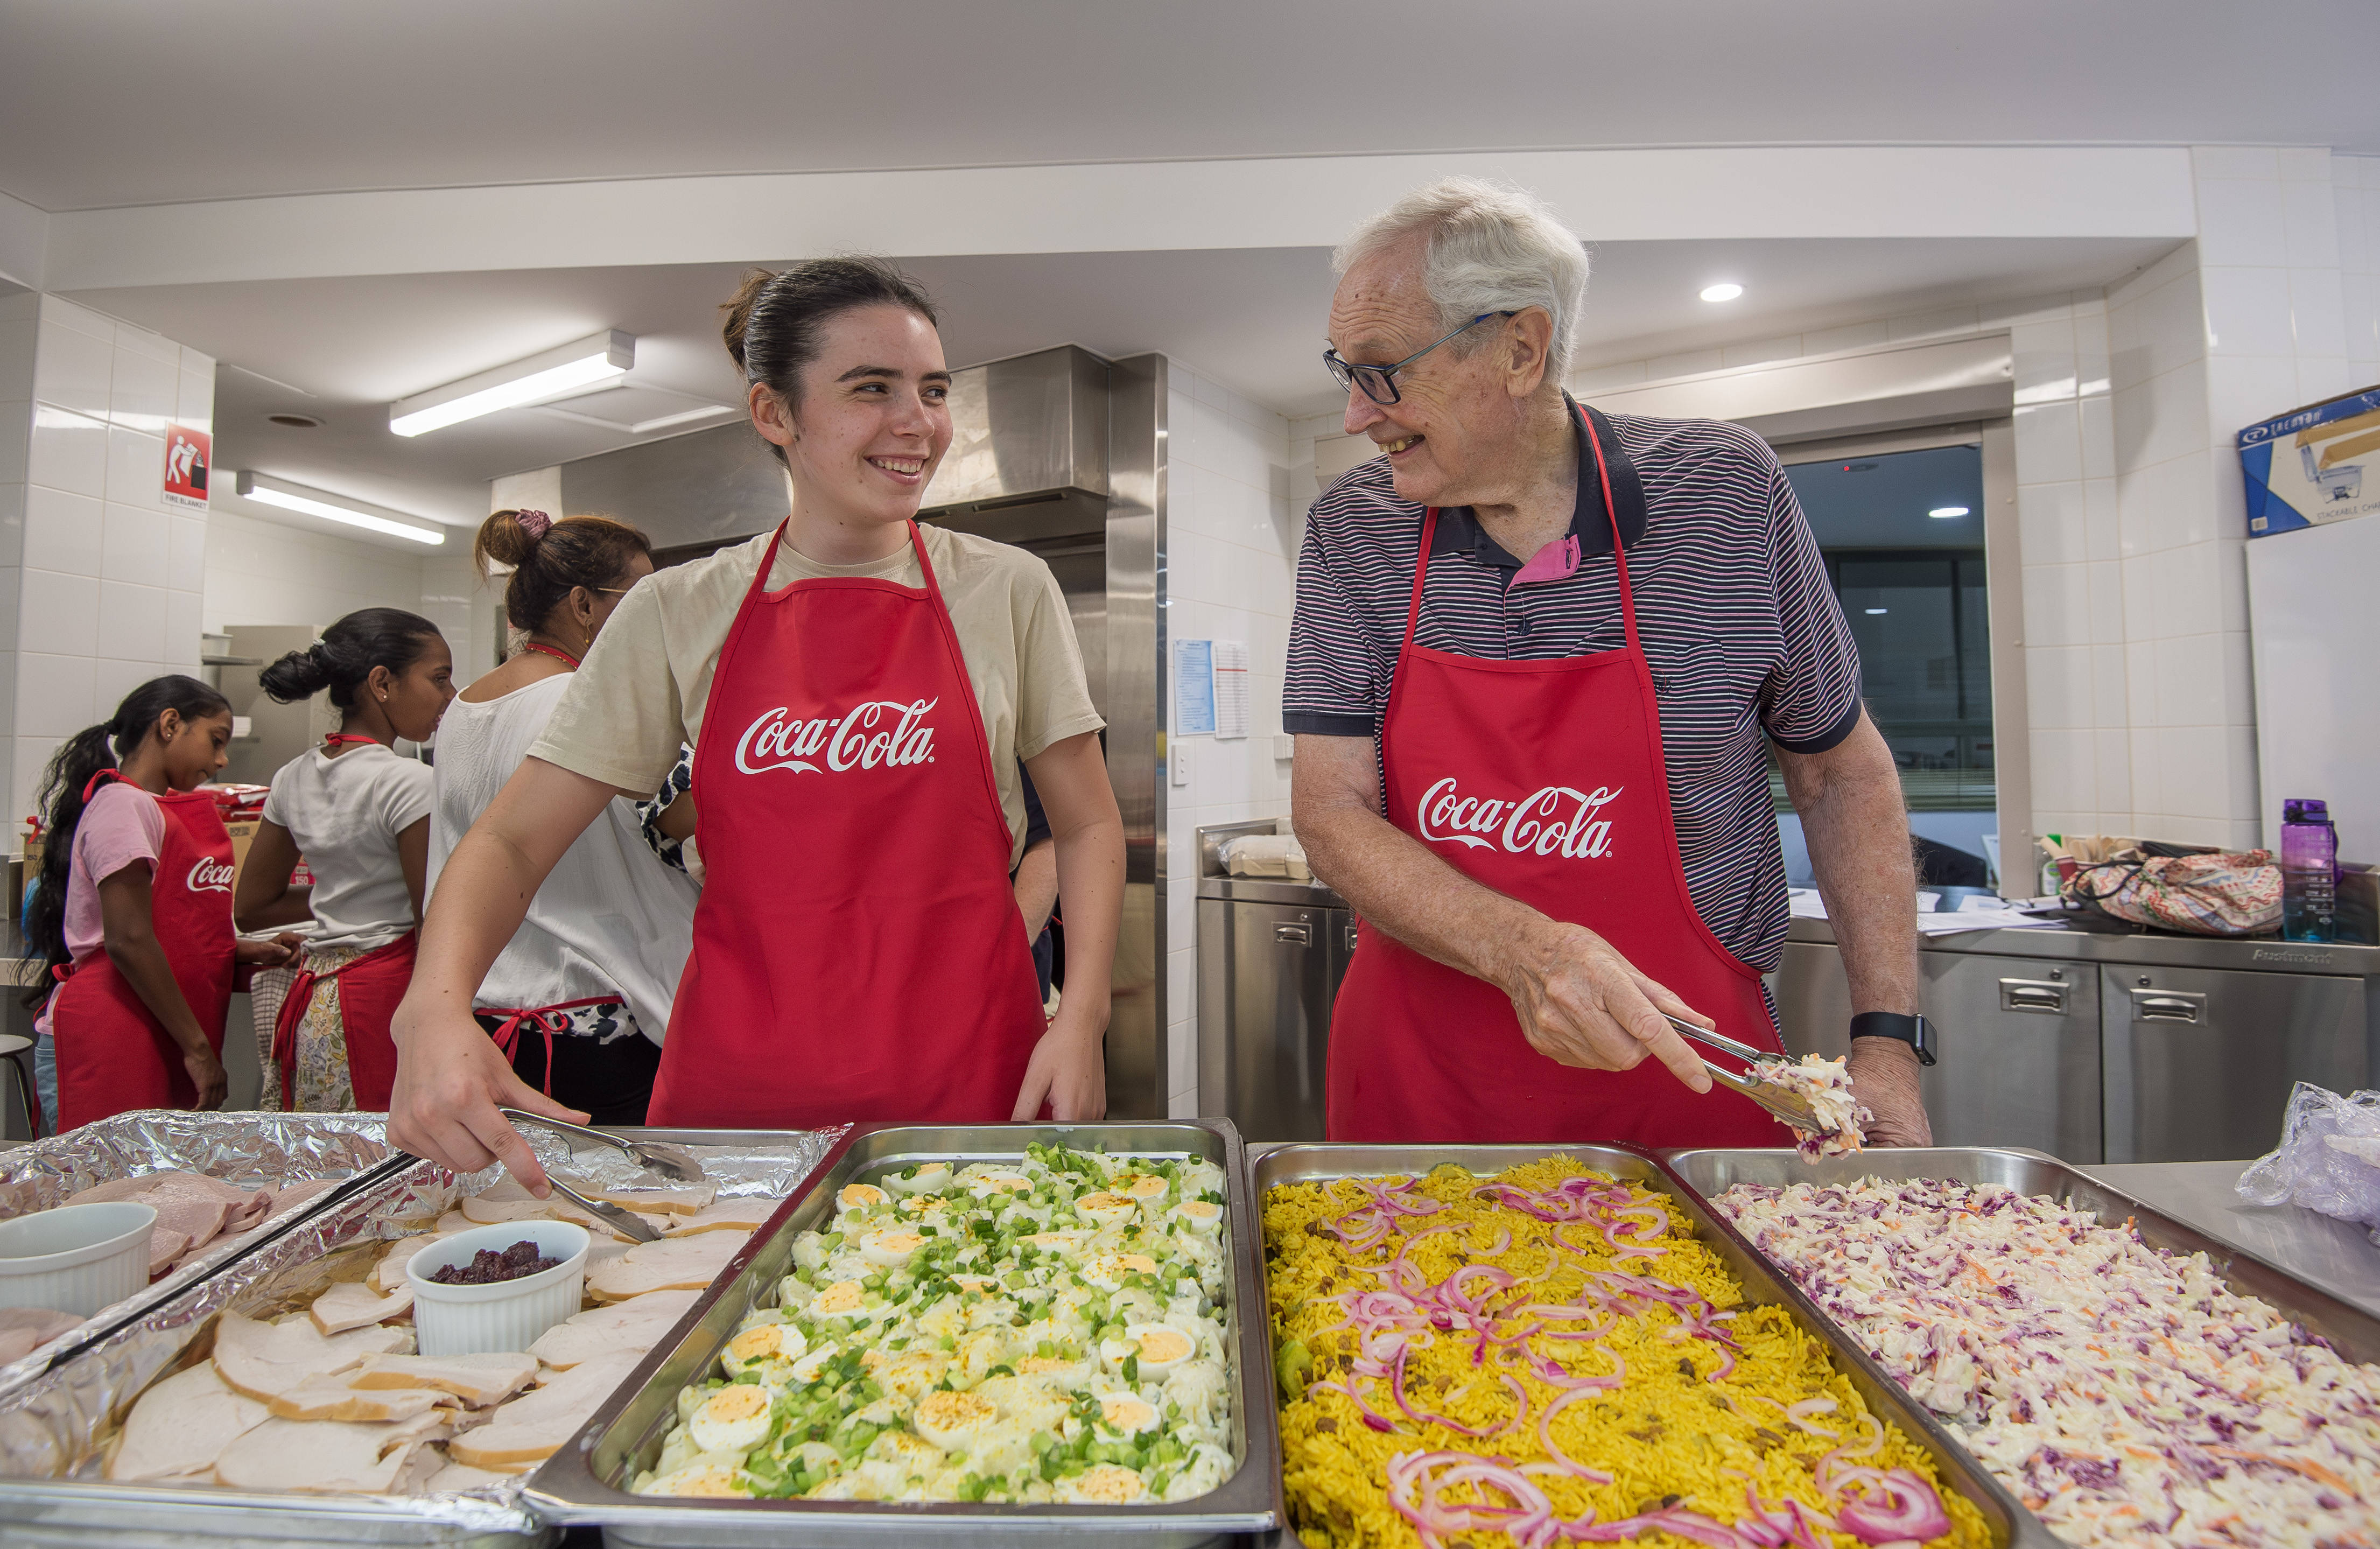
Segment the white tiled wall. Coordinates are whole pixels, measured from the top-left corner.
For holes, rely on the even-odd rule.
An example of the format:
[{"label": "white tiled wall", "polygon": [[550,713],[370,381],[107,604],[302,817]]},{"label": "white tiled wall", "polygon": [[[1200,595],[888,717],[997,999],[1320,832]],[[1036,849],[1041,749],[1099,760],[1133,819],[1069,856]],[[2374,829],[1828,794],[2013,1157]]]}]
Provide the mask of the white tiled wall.
[{"label": "white tiled wall", "polygon": [[2358,388],[2380,384],[2380,157],[2334,155],[2330,158],[2340,269],[2345,340],[2350,382]]},{"label": "white tiled wall", "polygon": [[445,562],[216,508],[211,514],[204,560],[203,619],[210,631],[240,625],[325,625],[351,611],[370,606],[395,606],[419,611],[426,568]]},{"label": "white tiled wall", "polygon": [[1238,640],[1248,643],[1252,679],[1250,735],[1245,739],[1169,737],[1169,755],[1187,762],[1188,785],[1168,787],[1167,972],[1171,1110],[1177,1116],[1196,1113],[1195,881],[1195,830],[1207,824],[1287,814],[1289,811],[1289,763],[1274,759],[1293,582],[1297,520],[1312,493],[1292,509],[1290,426],[1284,418],[1174,362],[1170,365],[1166,638]]},{"label": "white tiled wall", "polygon": [[30,433],[18,494],[0,494],[0,514],[13,515],[0,542],[0,596],[8,611],[7,715],[10,816],[29,811],[42,763],[62,738],[108,714],[130,688],[163,672],[197,670],[208,516],[168,506],[162,496],[164,429],[170,422],[212,430],[214,361],[201,353],[55,297],[28,295],[0,304],[0,383],[14,380],[4,362],[30,333]]}]

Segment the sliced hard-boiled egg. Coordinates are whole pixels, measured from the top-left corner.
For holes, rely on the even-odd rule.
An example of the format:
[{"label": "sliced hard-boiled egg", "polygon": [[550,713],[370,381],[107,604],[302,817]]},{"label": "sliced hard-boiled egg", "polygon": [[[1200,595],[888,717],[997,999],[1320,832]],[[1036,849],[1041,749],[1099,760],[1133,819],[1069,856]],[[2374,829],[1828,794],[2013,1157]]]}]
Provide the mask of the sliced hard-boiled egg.
[{"label": "sliced hard-boiled egg", "polygon": [[975,1172],[965,1180],[968,1190],[978,1199],[987,1198],[995,1193],[1029,1193],[1033,1187],[1033,1179],[1025,1173],[1009,1169],[986,1167]]},{"label": "sliced hard-boiled egg", "polygon": [[732,1374],[753,1365],[774,1360],[798,1360],[808,1350],[807,1339],[795,1325],[789,1323],[764,1323],[744,1330],[730,1339],[722,1355],[722,1364]]},{"label": "sliced hard-boiled egg", "polygon": [[1170,1324],[1159,1323],[1135,1323],[1127,1325],[1126,1352],[1138,1356],[1138,1370],[1146,1376],[1156,1376],[1168,1372],[1196,1353],[1196,1342],[1189,1334]]},{"label": "sliced hard-boiled egg", "polygon": [[1078,1215],[1105,1226],[1123,1226],[1137,1217],[1139,1207],[1136,1200],[1106,1190],[1082,1195],[1074,1201],[1074,1208]]},{"label": "sliced hard-boiled egg", "polygon": [[921,1221],[943,1221],[956,1218],[951,1213],[952,1201],[947,1198],[934,1194],[913,1196],[903,1200],[898,1207],[901,1212],[918,1217]]},{"label": "sliced hard-boiled egg", "polygon": [[928,1393],[919,1400],[911,1421],[918,1434],[938,1447],[953,1451],[971,1450],[978,1437],[997,1422],[1001,1414],[996,1404],[977,1392],[938,1391]]},{"label": "sliced hard-boiled egg", "polygon": [[864,1304],[865,1289],[859,1281],[847,1279],[833,1282],[820,1290],[809,1305],[809,1311],[816,1316],[850,1316],[857,1313]]},{"label": "sliced hard-boiled egg", "polygon": [[1117,1464],[1099,1464],[1070,1478],[1060,1478],[1055,1488],[1059,1499],[1075,1504],[1122,1505],[1144,1499],[1147,1493],[1145,1481],[1137,1471]]},{"label": "sliced hard-boiled egg", "polygon": [[640,1492],[645,1494],[676,1496],[748,1497],[749,1492],[738,1481],[736,1469],[716,1462],[698,1462],[686,1465],[653,1479],[645,1484]]},{"label": "sliced hard-boiled egg", "polygon": [[1106,1423],[1128,1437],[1153,1430],[1159,1425],[1160,1416],[1156,1408],[1138,1397],[1131,1394],[1112,1393],[1100,1396],[1101,1415]]},{"label": "sliced hard-boiled egg", "polygon": [[795,1360],[792,1367],[792,1373],[798,1382],[808,1384],[816,1380],[823,1368],[840,1353],[836,1345],[829,1342]]},{"label": "sliced hard-boiled egg", "polygon": [[862,1257],[869,1263],[884,1267],[893,1267],[905,1263],[927,1240],[921,1234],[910,1231],[889,1231],[873,1234],[862,1238],[859,1246]]},{"label": "sliced hard-boiled egg", "polygon": [[770,1433],[771,1399],[768,1390],[751,1384],[734,1384],[719,1390],[698,1407],[688,1421],[688,1433],[696,1446],[704,1452],[747,1451],[762,1443]]},{"label": "sliced hard-boiled egg", "polygon": [[1223,1222],[1223,1210],[1220,1205],[1208,1200],[1188,1200],[1173,1207],[1170,1214],[1173,1218],[1197,1232],[1204,1234],[1219,1232]]},{"label": "sliced hard-boiled egg", "polygon": [[950,1363],[949,1356],[937,1349],[913,1349],[899,1354],[885,1361],[873,1372],[874,1379],[886,1392],[914,1397],[934,1387]]},{"label": "sliced hard-boiled egg", "polygon": [[1156,1260],[1145,1254],[1135,1253],[1102,1253],[1090,1256],[1084,1263],[1082,1272],[1086,1282],[1102,1290],[1112,1291],[1121,1286],[1127,1275],[1135,1273],[1154,1275],[1157,1269]]},{"label": "sliced hard-boiled egg", "polygon": [[1060,1356],[1046,1357],[1032,1355],[1016,1359],[1012,1364],[1018,1376],[1038,1385],[1069,1387],[1078,1384],[1089,1375],[1089,1364],[1086,1359]]},{"label": "sliced hard-boiled egg", "polygon": [[1054,1230],[1031,1234],[1021,1239],[1046,1252],[1059,1252],[1073,1256],[1079,1249],[1083,1240],[1083,1234],[1075,1231]]},{"label": "sliced hard-boiled egg", "polygon": [[838,1206],[848,1211],[858,1211],[880,1206],[888,1202],[888,1196],[882,1189],[865,1183],[855,1183],[844,1186],[837,1194]]},{"label": "sliced hard-boiled egg", "polygon": [[962,1274],[951,1276],[952,1283],[966,1293],[981,1296],[994,1295],[1003,1287],[1001,1281],[991,1276]]},{"label": "sliced hard-boiled egg", "polygon": [[1111,1181],[1109,1191],[1127,1196],[1138,1200],[1151,1200],[1164,1197],[1169,1188],[1168,1180],[1160,1175],[1143,1173],[1125,1173]]},{"label": "sliced hard-boiled egg", "polygon": [[896,1192],[911,1195],[936,1193],[947,1187],[953,1177],[953,1169],[947,1162],[923,1162],[908,1171],[910,1176],[896,1173],[885,1175],[883,1182]]}]

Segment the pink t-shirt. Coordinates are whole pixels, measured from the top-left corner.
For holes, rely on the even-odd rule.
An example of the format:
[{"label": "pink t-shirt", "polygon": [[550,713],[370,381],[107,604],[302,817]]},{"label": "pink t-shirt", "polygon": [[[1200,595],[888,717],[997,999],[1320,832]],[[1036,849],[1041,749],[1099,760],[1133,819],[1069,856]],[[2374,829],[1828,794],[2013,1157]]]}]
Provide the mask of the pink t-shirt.
[{"label": "pink t-shirt", "polygon": [[[152,795],[122,780],[111,780],[94,793],[77,824],[72,845],[64,918],[64,936],[71,957],[77,964],[103,947],[104,933],[99,884],[135,861],[156,862],[166,828],[162,808]],[[45,1005],[37,1021],[38,1031],[49,1032],[49,1006]]]}]

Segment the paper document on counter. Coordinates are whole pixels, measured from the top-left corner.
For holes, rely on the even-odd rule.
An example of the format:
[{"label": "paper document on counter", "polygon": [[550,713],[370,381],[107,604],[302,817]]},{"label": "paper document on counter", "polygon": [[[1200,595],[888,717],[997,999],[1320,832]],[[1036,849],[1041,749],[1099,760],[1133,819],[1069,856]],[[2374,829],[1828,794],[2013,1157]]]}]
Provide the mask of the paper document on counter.
[{"label": "paper document on counter", "polygon": [[[1952,912],[1922,908],[1915,915],[1920,934],[1934,936],[1984,930],[2058,928],[2058,920],[2039,918],[2006,907],[1993,907],[1988,899],[1968,897]],[[1828,919],[1824,900],[1815,888],[1789,888],[1789,912],[1791,917],[1819,920]],[[1938,894],[1920,893],[1919,901],[1928,903],[1938,901]]]}]

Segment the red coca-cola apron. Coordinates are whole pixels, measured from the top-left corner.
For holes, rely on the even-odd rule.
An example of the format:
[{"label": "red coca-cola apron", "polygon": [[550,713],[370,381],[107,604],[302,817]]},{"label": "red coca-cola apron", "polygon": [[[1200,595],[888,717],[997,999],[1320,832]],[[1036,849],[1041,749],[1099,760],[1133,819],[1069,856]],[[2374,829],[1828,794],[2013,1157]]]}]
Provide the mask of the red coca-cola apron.
[{"label": "red coca-cola apron", "polygon": [[[1551,917],[1587,927],[1735,1039],[1779,1051],[1757,971],[1730,955],[1704,924],[1689,897],[1671,816],[1657,702],[1640,640],[1602,446],[1591,420],[1586,433],[1612,528],[1625,648],[1551,660],[1482,660],[1427,649],[1414,640],[1439,511],[1427,512],[1403,637],[1381,734],[1389,821],[1475,881]],[[1414,952],[1365,922],[1334,1008],[1328,1067],[1328,1136],[1336,1141],[1630,1141],[1655,1146],[1754,1146],[1783,1144],[1786,1131],[1754,1103],[1721,1088],[1698,1096],[1656,1060],[1619,1073],[1561,1067],[1525,1042],[1512,1001],[1496,986]]]},{"label": "red coca-cola apron", "polygon": [[817,578],[766,591],[784,527],[772,537],[720,655],[692,767],[699,843],[708,873],[650,1108],[653,1125],[784,1128],[872,1120],[1005,1122],[1044,1024],[1029,948],[1008,878],[1012,842],[977,701],[921,535],[909,529],[924,587],[861,578]]},{"label": "red coca-cola apron", "polygon": [[[58,1131],[134,1109],[193,1106],[198,1095],[184,1065],[182,1050],[101,947],[59,971],[64,981],[49,1006],[58,1074]],[[234,974],[236,941],[232,912],[232,845],[214,799],[202,792],[168,792],[155,798],[164,818],[164,835],[152,876],[152,927],[186,1001],[219,1055]],[[103,770],[84,787],[85,801],[108,780],[124,778],[115,770]]]},{"label": "red coca-cola apron", "polygon": [[325,982],[336,980],[343,1041],[347,1058],[349,1084],[357,1112],[385,1112],[389,1107],[398,1059],[392,1034],[393,1015],[409,985],[418,946],[418,931],[408,931],[395,939],[331,968],[310,949],[301,950],[300,960],[276,1018],[272,1054],[282,1074],[284,1111],[297,1111],[296,1083],[299,1034],[317,990]]}]

